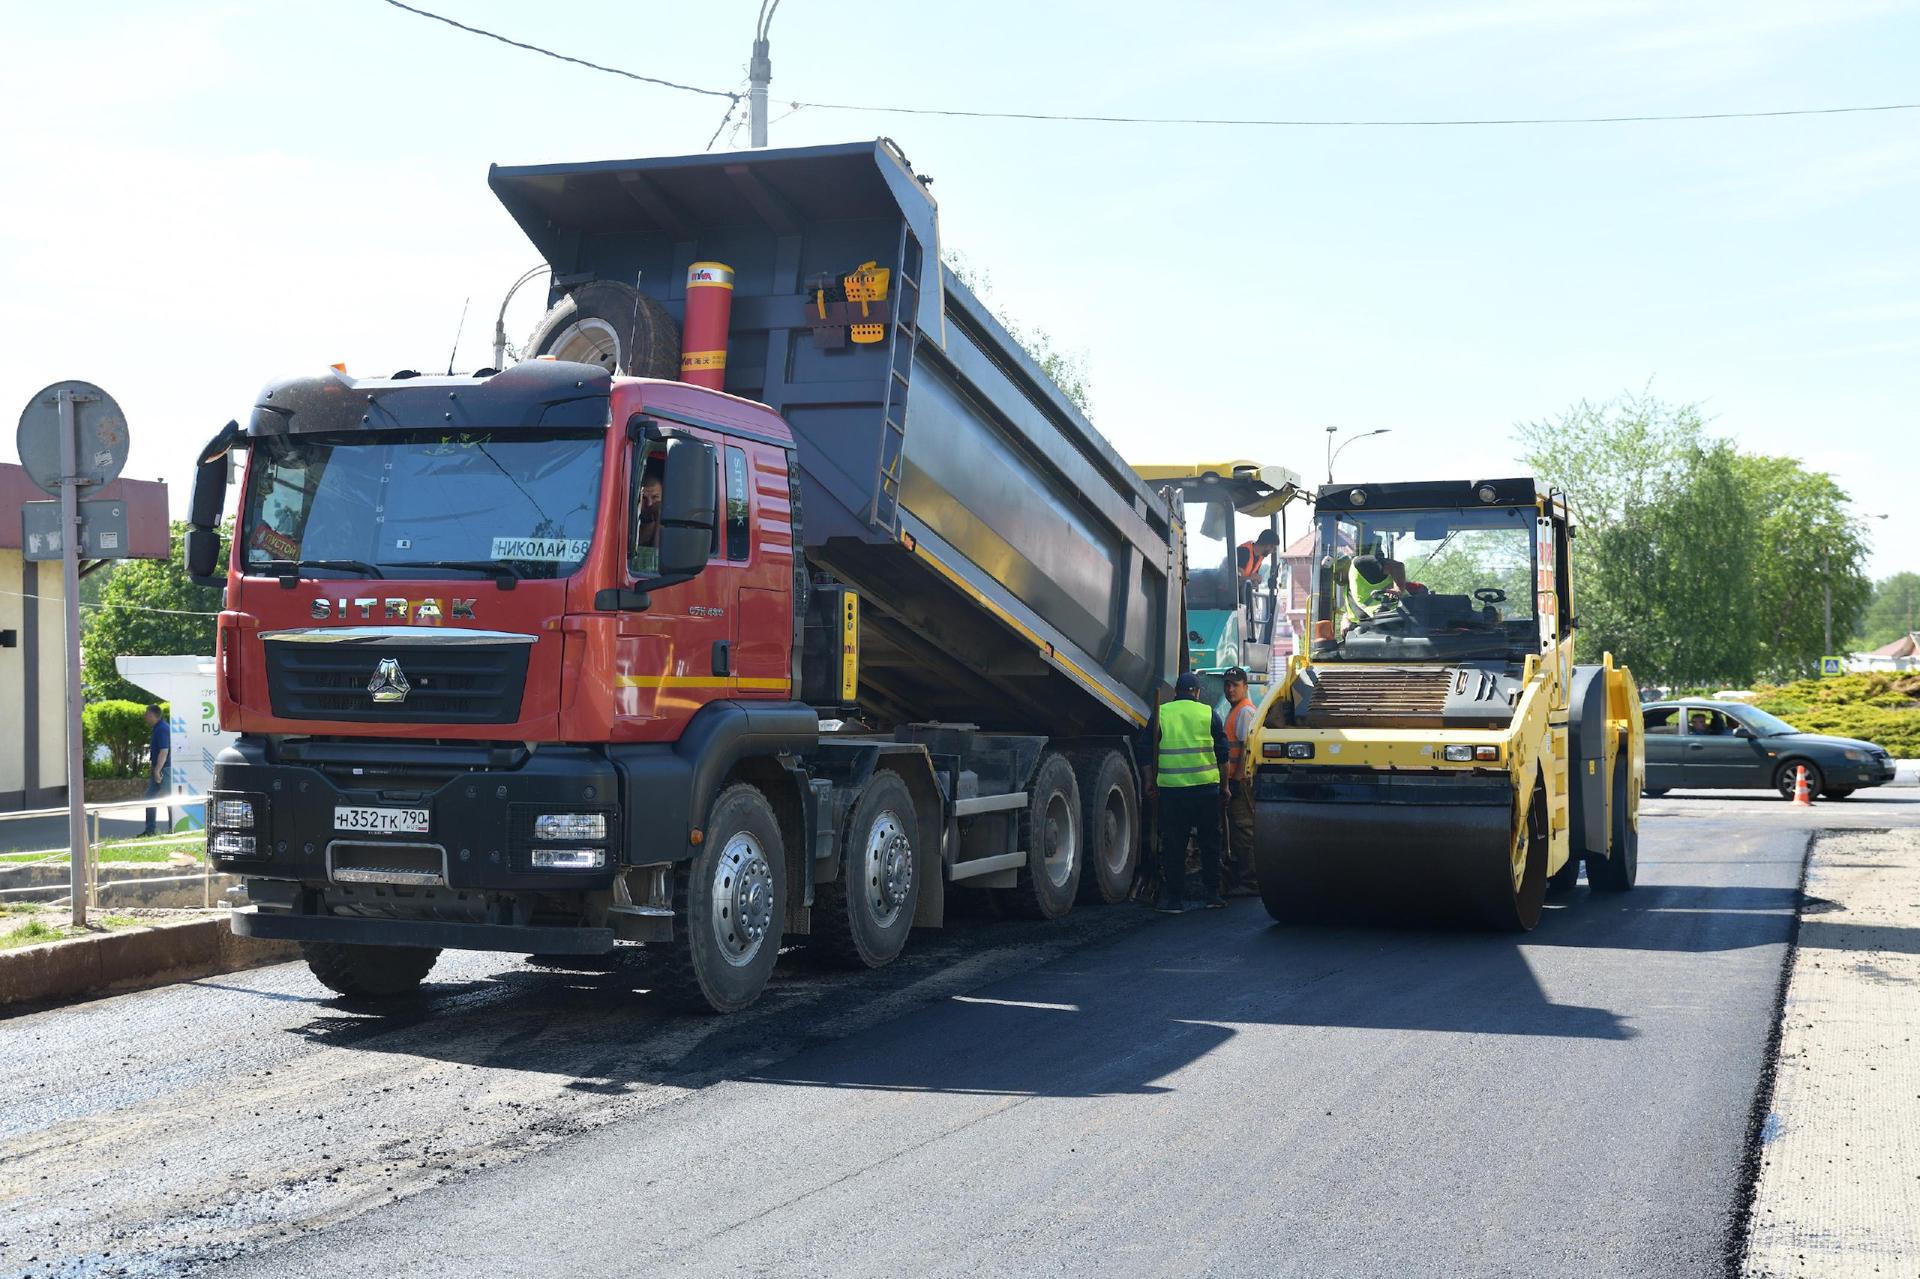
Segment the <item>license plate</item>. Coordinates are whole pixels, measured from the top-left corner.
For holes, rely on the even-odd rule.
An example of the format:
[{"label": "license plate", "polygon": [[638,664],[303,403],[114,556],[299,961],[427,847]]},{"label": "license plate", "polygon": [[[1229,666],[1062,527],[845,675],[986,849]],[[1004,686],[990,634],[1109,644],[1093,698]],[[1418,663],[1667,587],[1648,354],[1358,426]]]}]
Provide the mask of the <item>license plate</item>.
[{"label": "license plate", "polygon": [[336,806],[335,811],[335,830],[369,833],[397,833],[428,834],[430,810],[422,808],[395,808],[348,806]]}]

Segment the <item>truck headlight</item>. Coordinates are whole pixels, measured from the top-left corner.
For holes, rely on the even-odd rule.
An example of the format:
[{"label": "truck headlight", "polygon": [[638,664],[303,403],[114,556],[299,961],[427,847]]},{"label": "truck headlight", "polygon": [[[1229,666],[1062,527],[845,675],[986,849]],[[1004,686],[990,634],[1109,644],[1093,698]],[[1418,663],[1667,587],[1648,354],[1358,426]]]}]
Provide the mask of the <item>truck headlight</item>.
[{"label": "truck headlight", "polygon": [[216,828],[233,829],[252,829],[255,824],[254,809],[251,801],[243,799],[217,798],[212,803],[209,825]]},{"label": "truck headlight", "polygon": [[1286,757],[1290,759],[1312,759],[1315,754],[1315,747],[1313,742],[1309,741],[1286,742]]},{"label": "truck headlight", "polygon": [[214,858],[248,858],[256,856],[257,841],[254,836],[237,834],[226,831],[220,831],[212,835],[209,844],[209,851]]},{"label": "truck headlight", "polygon": [[604,813],[575,813],[571,814],[545,814],[537,816],[534,823],[534,838],[542,840],[602,841],[607,836],[607,821]]},{"label": "truck headlight", "polygon": [[1444,745],[1443,750],[1443,757],[1448,762],[1471,762],[1473,758],[1473,748],[1468,745]]},{"label": "truck headlight", "polygon": [[531,866],[536,869],[590,870],[604,868],[606,853],[600,849],[570,849],[536,848],[531,851]]}]

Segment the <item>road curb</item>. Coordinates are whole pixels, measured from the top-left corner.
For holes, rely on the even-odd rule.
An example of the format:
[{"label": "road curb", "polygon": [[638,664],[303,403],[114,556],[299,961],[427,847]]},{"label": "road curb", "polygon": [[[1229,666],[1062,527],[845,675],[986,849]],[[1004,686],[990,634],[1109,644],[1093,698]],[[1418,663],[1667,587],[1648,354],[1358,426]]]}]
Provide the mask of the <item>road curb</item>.
[{"label": "road curb", "polygon": [[258,940],[235,936],[222,917],[159,923],[152,927],[69,939],[0,952],[0,1015],[36,1006],[138,990],[290,960],[299,955],[296,943]]},{"label": "road curb", "polygon": [[1811,850],[1779,1027],[1778,1055],[1755,1152],[1759,1159],[1740,1274],[1746,1279],[1906,1275],[1920,1250],[1920,1061],[1912,1049],[1920,1029],[1920,893],[1920,838],[1912,830],[1821,831]]}]

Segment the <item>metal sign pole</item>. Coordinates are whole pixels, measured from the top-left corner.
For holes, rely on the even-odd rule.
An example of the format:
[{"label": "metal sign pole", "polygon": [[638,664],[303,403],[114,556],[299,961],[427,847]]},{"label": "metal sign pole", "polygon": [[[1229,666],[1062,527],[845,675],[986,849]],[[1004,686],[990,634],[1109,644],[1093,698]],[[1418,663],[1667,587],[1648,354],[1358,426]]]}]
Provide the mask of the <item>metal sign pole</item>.
[{"label": "metal sign pole", "polygon": [[63,386],[56,391],[60,423],[61,475],[61,526],[66,625],[67,738],[72,917],[75,927],[87,923],[88,847],[84,792],[83,701],[79,612],[79,526],[78,491],[81,484],[77,452],[76,398],[73,391]]}]

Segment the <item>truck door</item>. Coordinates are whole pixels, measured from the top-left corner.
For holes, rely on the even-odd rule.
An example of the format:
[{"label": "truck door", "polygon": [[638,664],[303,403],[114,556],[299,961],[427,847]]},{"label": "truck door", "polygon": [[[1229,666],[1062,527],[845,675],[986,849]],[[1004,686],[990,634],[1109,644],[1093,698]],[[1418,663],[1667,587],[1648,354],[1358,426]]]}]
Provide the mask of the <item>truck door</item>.
[{"label": "truck door", "polygon": [[787,459],[784,451],[767,445],[726,443],[723,452],[725,517],[723,523],[721,553],[728,562],[736,588],[730,619],[732,639],[731,668],[736,693],[745,696],[788,696],[793,628],[791,601],[793,561]]},{"label": "truck door", "polygon": [[[709,568],[691,580],[650,591],[647,609],[621,613],[617,621],[614,682],[616,717],[629,723],[628,737],[672,738],[700,706],[731,693],[731,678],[715,670],[730,663],[735,581],[724,556],[724,513],[714,532]],[[720,441],[704,431],[677,428],[665,437],[636,439],[632,451],[627,539],[629,587],[641,589],[659,573],[658,542],[667,453],[677,437],[705,442],[713,449],[716,472],[723,465]],[[713,489],[724,496],[723,478]]]}]

